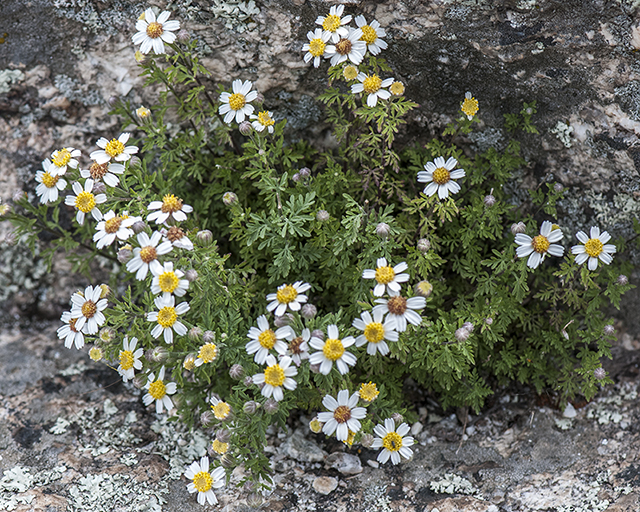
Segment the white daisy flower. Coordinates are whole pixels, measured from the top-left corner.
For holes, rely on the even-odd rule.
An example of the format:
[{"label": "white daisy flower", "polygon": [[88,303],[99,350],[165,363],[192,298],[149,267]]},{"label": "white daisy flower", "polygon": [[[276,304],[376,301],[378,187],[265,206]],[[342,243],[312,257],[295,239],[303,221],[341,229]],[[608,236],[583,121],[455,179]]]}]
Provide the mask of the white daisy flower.
[{"label": "white daisy flower", "polygon": [[177,335],[182,336],[187,333],[187,329],[185,325],[178,320],[178,316],[183,314],[189,311],[190,307],[187,302],[183,302],[175,306],[175,299],[173,295],[166,296],[162,295],[155,298],[154,303],[159,311],[154,311],[147,314],[147,320],[153,322],[157,322],[157,325],[151,330],[151,334],[156,340],[162,333],[166,343],[170,344],[173,343],[173,332],[175,331]]},{"label": "white daisy flower", "polygon": [[347,389],[338,391],[337,400],[330,395],[326,395],[323,399],[322,404],[331,412],[324,412],[318,413],[317,417],[320,422],[324,423],[322,431],[325,435],[329,436],[336,432],[336,438],[340,441],[346,441],[349,435],[349,431],[356,433],[360,430],[361,425],[359,420],[366,418],[366,409],[362,407],[356,407],[360,397],[357,393],[353,393],[350,397]]},{"label": "white daisy flower", "polygon": [[247,80],[244,83],[239,79],[233,81],[232,86],[233,93],[222,92],[219,99],[222,103],[219,107],[219,113],[224,116],[224,122],[230,124],[234,118],[238,124],[242,123],[245,119],[245,117],[251,115],[255,109],[249,103],[257,98],[258,94],[257,91],[252,91],[252,82]]},{"label": "white daisy flower", "polygon": [[384,464],[391,458],[392,463],[395,465],[401,462],[401,458],[410,459],[414,452],[408,447],[414,445],[414,438],[406,435],[410,431],[410,427],[406,423],[402,423],[396,430],[394,419],[388,418],[383,425],[378,425],[374,428],[374,432],[378,437],[373,440],[372,448],[383,448],[377,458],[378,462]]},{"label": "white daisy flower", "polygon": [[286,326],[280,328],[274,331],[270,328],[269,323],[265,315],[261,315],[257,320],[258,328],[252,326],[247,335],[251,340],[246,345],[246,350],[248,354],[255,354],[254,361],[259,364],[264,364],[271,349],[275,349],[279,354],[285,354],[287,350],[287,344],[282,340],[291,333],[290,327]]},{"label": "white daisy flower", "polygon": [[123,341],[123,349],[119,353],[119,365],[117,369],[122,378],[124,383],[134,378],[134,370],[142,370],[142,363],[140,359],[145,351],[141,348],[136,349],[138,340],[133,336],[130,341],[126,335]]},{"label": "white daisy flower", "polygon": [[521,258],[528,256],[527,266],[535,270],[548,254],[559,257],[563,255],[564,251],[563,246],[554,243],[560,241],[563,237],[563,232],[559,229],[553,229],[553,224],[549,221],[544,221],[541,226],[540,230],[540,234],[532,238],[526,234],[520,233],[516,234],[515,241],[519,246],[516,250],[517,256]]},{"label": "white daisy flower", "polygon": [[475,115],[479,110],[478,101],[472,96],[471,92],[466,92],[464,101],[461,105],[461,111],[466,115],[468,120],[472,120]]},{"label": "white daisy flower", "polygon": [[150,269],[154,275],[151,286],[151,292],[155,295],[162,293],[167,298],[172,294],[178,297],[184,296],[189,287],[189,281],[185,279],[181,279],[184,274],[181,270],[174,270],[173,266],[173,262],[167,262],[162,266]]},{"label": "white daisy flower", "polygon": [[378,305],[374,306],[373,310],[374,316],[378,311],[384,314],[388,313],[387,320],[393,323],[394,327],[398,332],[402,332],[406,331],[407,323],[417,326],[421,324],[422,320],[421,316],[415,311],[423,309],[426,305],[426,298],[418,296],[409,298],[402,297],[398,292],[389,292],[390,299],[376,299],[375,301]]},{"label": "white daisy flower", "polygon": [[363,279],[375,279],[377,283],[373,291],[374,296],[379,297],[383,295],[386,289],[388,293],[395,292],[399,292],[401,288],[400,284],[409,280],[409,274],[401,273],[409,267],[404,261],[394,267],[388,266],[386,258],[382,257],[377,259],[377,268],[374,270],[368,269],[363,271]]},{"label": "white daisy flower", "polygon": [[[308,52],[304,56],[304,61],[307,63],[313,59],[314,67],[318,68],[322,58],[325,54],[326,46],[327,41],[331,38],[331,33],[316,27],[315,31],[310,31],[306,34],[310,42],[303,45],[302,51]],[[346,29],[345,32],[349,33]]]},{"label": "white daisy flower", "polygon": [[116,187],[119,183],[119,179],[117,175],[122,174],[125,170],[125,166],[122,164],[111,162],[106,162],[101,164],[94,162],[89,169],[81,169],[80,172],[81,177],[86,178],[90,178],[96,181],[102,180],[107,185],[111,187]]},{"label": "white daisy flower", "polygon": [[366,43],[360,40],[362,34],[362,30],[358,29],[349,28],[348,34],[341,38],[332,45],[328,45],[325,51],[326,58],[331,58],[330,64],[334,66],[342,62],[349,60],[355,65],[359,65],[362,61],[366,52]]},{"label": "white daisy flower", "polygon": [[374,356],[378,350],[383,356],[389,353],[389,348],[385,340],[392,341],[398,341],[398,333],[395,329],[396,322],[389,318],[385,319],[383,324],[384,311],[379,310],[373,310],[373,316],[367,311],[363,311],[360,318],[354,319],[352,326],[364,332],[356,338],[356,346],[359,347],[367,343],[367,353]]},{"label": "white daisy flower", "polygon": [[299,367],[301,363],[301,361],[309,358],[309,349],[308,342],[310,341],[311,335],[309,328],[304,328],[300,336],[296,336],[296,335],[292,328],[286,338],[289,343],[285,355],[290,356],[293,362]]},{"label": "white daisy flower", "polygon": [[576,245],[571,248],[572,253],[576,256],[576,264],[582,264],[588,260],[588,269],[592,271],[596,271],[598,264],[598,259],[605,264],[610,264],[613,260],[612,256],[616,251],[615,245],[606,243],[611,239],[611,235],[606,231],[600,233],[599,227],[590,227],[590,239],[583,231],[579,231],[576,236],[583,245]]},{"label": "white daisy flower", "polygon": [[192,241],[189,239],[184,230],[176,226],[172,226],[169,229],[163,228],[159,229],[163,237],[163,241],[169,240],[174,248],[181,248],[187,250],[193,250],[194,246]]},{"label": "white daisy flower", "polygon": [[116,215],[114,211],[110,210],[96,226],[96,232],[93,237],[94,242],[96,242],[96,248],[101,249],[112,244],[116,238],[123,241],[134,235],[134,233],[131,227],[139,218],[133,217],[128,217],[128,215]]},{"label": "white daisy flower", "polygon": [[78,182],[73,182],[72,189],[76,195],[67,195],[65,199],[65,204],[77,208],[76,220],[81,226],[84,222],[85,214],[90,213],[96,221],[102,220],[102,214],[97,205],[101,204],[107,201],[107,196],[103,194],[94,195],[92,191],[94,183],[93,179],[86,179],[84,186],[84,191],[82,185]]},{"label": "white daisy flower", "polygon": [[213,343],[206,343],[200,347],[198,354],[194,363],[196,367],[202,366],[203,364],[213,362],[217,358],[218,354],[218,350],[217,346]]},{"label": "white daisy flower", "polygon": [[220,400],[217,397],[213,396],[210,399],[212,411],[216,419],[222,421],[226,420],[229,416],[231,412],[231,407],[227,402]]},{"label": "white daisy flower", "polygon": [[155,54],[161,54],[165,53],[164,41],[169,44],[175,42],[176,36],[173,32],[180,29],[180,24],[177,20],[167,20],[171,14],[169,11],[164,11],[156,18],[155,14],[151,8],[148,8],[140,18],[136,21],[136,29],[138,32],[131,37],[134,44],[141,44],[140,52],[147,55],[153,49]]},{"label": "white daisy flower", "polygon": [[392,85],[395,79],[393,78],[388,78],[384,80],[380,79],[377,74],[368,75],[361,72],[357,74],[357,79],[361,82],[350,86],[353,94],[365,92],[367,95],[367,105],[374,108],[377,104],[378,98],[384,100],[388,99],[391,95],[390,91],[383,89]]},{"label": "white daisy flower", "polygon": [[256,131],[261,132],[266,128],[269,133],[274,133],[274,127],[275,123],[272,112],[268,111],[260,111],[257,115],[253,114],[249,116],[252,121],[252,126]]},{"label": "white daisy flower", "polygon": [[380,38],[387,36],[385,29],[381,28],[378,21],[374,20],[368,25],[364,16],[360,15],[355,18],[356,25],[363,33],[361,40],[365,42],[369,51],[373,55],[378,55],[382,50],[387,48],[387,43]]},{"label": "white daisy flower", "polygon": [[98,332],[99,327],[107,320],[102,312],[107,306],[107,298],[101,298],[104,289],[100,286],[86,286],[84,293],[78,291],[72,295],[71,300],[72,305],[71,314],[71,318],[76,318],[75,329],[86,334],[94,334]]},{"label": "white daisy flower", "polygon": [[218,501],[212,489],[220,488],[225,485],[225,470],[221,467],[216,468],[213,472],[209,472],[209,458],[205,456],[201,458],[200,463],[196,461],[191,464],[184,474],[189,479],[193,481],[186,486],[189,493],[198,493],[197,500],[200,505],[205,505],[205,500],[211,505],[216,505]]},{"label": "white daisy flower", "polygon": [[118,162],[123,162],[129,160],[133,154],[138,152],[138,146],[124,146],[130,137],[130,133],[122,133],[117,139],[113,139],[110,141],[102,136],[96,143],[101,149],[93,152],[90,154],[90,158],[94,160],[97,164],[103,164],[114,160]]},{"label": "white daisy flower", "polygon": [[327,337],[324,341],[316,337],[311,337],[308,345],[319,351],[310,355],[309,360],[310,364],[320,364],[320,372],[324,375],[328,375],[335,363],[338,370],[342,375],[346,374],[349,370],[348,366],[354,366],[357,361],[356,356],[345,349],[354,344],[356,339],[351,336],[342,339],[339,338],[339,331],[337,325],[329,325],[327,328]]},{"label": "white daisy flower", "polygon": [[47,159],[43,162],[45,169],[47,169],[52,176],[60,176],[66,173],[67,168],[77,169],[79,163],[77,159],[81,154],[80,150],[69,147],[54,151],[51,155],[51,160]]},{"label": "white daisy flower", "polygon": [[51,165],[43,171],[37,171],[35,179],[39,184],[36,187],[36,195],[40,197],[40,203],[45,204],[57,201],[59,196],[59,192],[65,189],[68,183],[59,175],[55,175],[51,174],[51,170],[52,166]]},{"label": "white daisy flower", "polygon": [[75,344],[76,349],[80,349],[85,345],[84,334],[76,328],[76,324],[79,318],[71,318],[71,311],[64,311],[60,320],[66,324],[57,329],[58,338],[66,340],[64,344],[66,348],[70,348]]},{"label": "white daisy flower", "polygon": [[335,5],[330,8],[330,14],[326,16],[319,16],[316,20],[316,24],[321,25],[325,33],[329,35],[334,43],[338,42],[341,36],[347,36],[348,32],[348,27],[342,26],[347,24],[351,21],[352,17],[351,15],[342,16],[344,9],[344,5]]},{"label": "white daisy flower", "polygon": [[164,383],[165,373],[165,367],[163,366],[160,370],[156,380],[153,373],[149,374],[147,383],[145,387],[148,391],[143,397],[143,402],[146,407],[155,401],[156,403],[156,413],[158,414],[162,413],[164,407],[169,412],[174,406],[172,400],[168,395],[174,394],[177,390],[177,386],[175,382]]},{"label": "white daisy flower", "polygon": [[432,196],[437,192],[440,199],[444,199],[448,197],[449,193],[455,194],[460,190],[460,186],[455,180],[466,176],[464,169],[454,169],[457,165],[457,160],[451,157],[445,162],[444,157],[437,157],[433,162],[429,162],[424,166],[426,170],[418,172],[418,182],[423,183],[429,183],[425,188],[423,193],[428,196]]},{"label": "white daisy flower", "polygon": [[274,316],[283,316],[288,307],[293,312],[301,310],[301,304],[307,302],[308,297],[302,293],[312,288],[310,284],[297,281],[293,285],[285,284],[279,286],[276,293],[270,294],[266,297],[267,301],[271,301],[267,306],[267,311],[271,312],[274,311]]},{"label": "white daisy flower", "polygon": [[267,398],[273,395],[273,399],[277,401],[283,400],[283,387],[289,390],[293,390],[297,388],[297,383],[292,377],[297,376],[297,369],[295,366],[291,367],[291,358],[284,356],[278,362],[273,355],[269,354],[266,359],[267,367],[264,372],[253,376],[253,382],[256,384],[264,384],[261,391],[262,395]]},{"label": "white daisy flower", "polygon": [[153,201],[148,205],[148,210],[159,210],[152,213],[147,216],[147,221],[156,221],[157,224],[165,224],[170,218],[177,222],[181,222],[187,219],[187,213],[190,213],[194,210],[192,206],[184,204],[181,199],[172,194],[166,194],[161,201]]},{"label": "white daisy flower", "polygon": [[154,232],[150,238],[146,233],[142,232],[137,235],[137,240],[140,246],[133,249],[133,258],[127,262],[126,269],[130,272],[136,272],[136,280],[144,280],[150,268],[160,273],[162,267],[157,258],[162,255],[166,254],[172,250],[172,244],[168,240],[159,244],[162,235],[158,232]]}]

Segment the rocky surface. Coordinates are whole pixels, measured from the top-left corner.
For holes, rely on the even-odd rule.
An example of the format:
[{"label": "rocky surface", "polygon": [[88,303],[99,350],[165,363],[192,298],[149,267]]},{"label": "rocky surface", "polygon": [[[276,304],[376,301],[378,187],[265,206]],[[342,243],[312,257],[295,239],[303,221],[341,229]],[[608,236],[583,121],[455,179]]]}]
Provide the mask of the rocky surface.
[{"label": "rocky surface", "polygon": [[[602,391],[590,404],[577,402],[562,414],[546,397],[535,397],[527,388],[500,390],[482,415],[468,417],[465,433],[455,414],[448,415],[431,402],[415,404],[421,418],[411,428],[418,442],[413,460],[397,466],[377,464],[375,451],[355,447],[347,451],[342,444],[310,432],[305,417],[297,418],[291,431],[271,431],[266,449],[271,458],[275,485],[259,509],[272,511],[383,512],[502,512],[554,511],[561,512],[630,512],[640,509],[640,406],[637,395],[640,351],[626,350],[621,342],[607,368],[617,384]],[[77,511],[148,511],[183,512],[201,508],[185,489],[187,481],[182,475],[187,465],[204,454],[212,433],[204,431],[186,432],[142,405],[140,391],[122,383],[117,373],[106,365],[92,362],[84,352],[66,349],[55,336],[56,323],[7,327],[0,331],[0,510],[48,512]],[[228,486],[217,492],[220,505],[203,509],[242,512],[259,510],[246,505],[246,493],[234,486],[242,477],[242,465],[233,471]]]}]

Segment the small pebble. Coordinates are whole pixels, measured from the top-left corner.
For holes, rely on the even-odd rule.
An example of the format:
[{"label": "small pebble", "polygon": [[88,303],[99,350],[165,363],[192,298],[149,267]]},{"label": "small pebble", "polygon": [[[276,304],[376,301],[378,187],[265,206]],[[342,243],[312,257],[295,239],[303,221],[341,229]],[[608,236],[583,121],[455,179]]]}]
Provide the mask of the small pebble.
[{"label": "small pebble", "polygon": [[342,452],[336,452],[328,456],[325,461],[325,466],[336,470],[345,475],[353,475],[361,473],[363,470],[360,459],[355,455]]},{"label": "small pebble", "polygon": [[411,428],[411,432],[412,436],[417,436],[423,429],[423,425],[419,422],[417,422],[413,424]]},{"label": "small pebble", "polygon": [[377,461],[373,460],[367,460],[367,464],[372,467],[374,468],[378,468],[379,467],[379,463]]},{"label": "small pebble", "polygon": [[574,407],[571,403],[568,403],[563,413],[563,417],[568,418],[573,418],[577,416],[577,412]]},{"label": "small pebble", "polygon": [[328,495],[337,488],[338,482],[337,478],[322,476],[317,478],[313,481],[312,485],[315,491],[321,494]]}]

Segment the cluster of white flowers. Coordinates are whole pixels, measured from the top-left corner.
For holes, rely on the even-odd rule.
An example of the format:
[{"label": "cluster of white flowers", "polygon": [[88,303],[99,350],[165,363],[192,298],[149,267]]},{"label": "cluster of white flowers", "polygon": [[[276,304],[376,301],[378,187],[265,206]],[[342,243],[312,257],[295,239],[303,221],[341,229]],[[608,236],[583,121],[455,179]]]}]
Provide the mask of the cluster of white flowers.
[{"label": "cluster of white flowers", "polygon": [[221,103],[219,107],[219,114],[224,116],[224,122],[229,124],[234,121],[240,125],[247,118],[252,120],[251,125],[256,131],[261,132],[267,129],[268,133],[273,133],[275,122],[272,111],[263,110],[254,115],[255,107],[250,103],[258,98],[258,92],[252,89],[253,85],[251,81],[237,79],[232,82],[232,92],[221,92],[219,99]]}]

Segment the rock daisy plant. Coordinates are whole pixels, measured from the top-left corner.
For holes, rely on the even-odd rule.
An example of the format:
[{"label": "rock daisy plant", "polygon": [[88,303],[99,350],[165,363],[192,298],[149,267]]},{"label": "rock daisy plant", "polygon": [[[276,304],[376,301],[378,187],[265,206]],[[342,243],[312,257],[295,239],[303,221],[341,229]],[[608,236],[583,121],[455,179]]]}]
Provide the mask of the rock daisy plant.
[{"label": "rock daisy plant", "polygon": [[[216,503],[215,493],[236,466],[243,466],[241,485],[250,479],[256,492],[271,484],[264,434],[270,424],[284,427],[298,412],[315,416],[313,431],[355,447],[365,438],[381,463],[401,463],[420,449],[408,434],[416,404],[406,402],[403,385],[409,377],[445,408],[466,407],[477,413],[496,386],[516,381],[553,393],[561,406],[578,393],[590,399],[601,385],[610,382],[602,368],[615,332],[606,314],[629,288],[624,243],[616,227],[591,224],[574,233],[566,226],[573,225],[556,206],[566,190],[544,181],[525,200],[507,196],[514,172],[526,165],[517,140],[521,133],[536,134],[534,102],[505,117],[505,132],[512,134],[503,152],[492,148],[480,155],[458,145],[482,115],[482,94],[466,93],[451,112],[419,114],[424,117],[451,116],[443,136],[427,141],[406,128],[407,113],[419,107],[408,97],[412,88],[383,56],[392,41],[378,21],[341,5],[318,17],[314,26],[300,27],[300,61],[309,73],[328,72],[328,89],[318,97],[338,147],[319,148],[300,131],[290,131],[269,90],[260,94],[249,70],[238,69],[231,84],[217,79],[202,65],[198,42],[179,31],[187,22],[150,7],[130,28],[145,84],[164,90],[141,114],[139,104],[120,97],[112,113],[122,117],[122,130],[99,134],[96,148],[77,148],[64,140],[34,164],[34,178],[0,219],[13,222],[16,235],[50,265],[62,255],[88,280],[81,290],[70,290],[70,305],[63,305],[58,337],[66,349],[87,351],[125,381],[143,389],[142,401],[150,410],[213,433],[208,458],[203,451],[185,471],[185,483],[200,503]],[[106,260],[113,272],[107,277],[113,289],[92,278]]]}]

